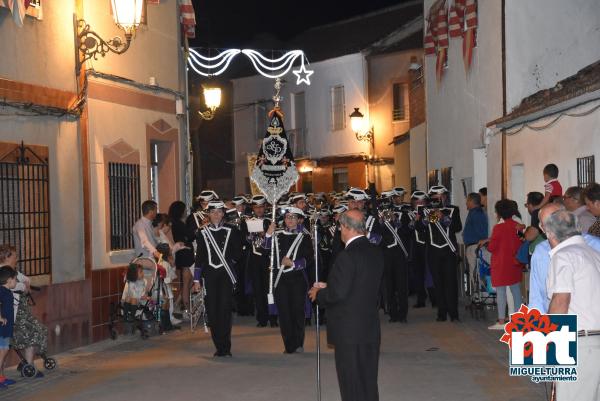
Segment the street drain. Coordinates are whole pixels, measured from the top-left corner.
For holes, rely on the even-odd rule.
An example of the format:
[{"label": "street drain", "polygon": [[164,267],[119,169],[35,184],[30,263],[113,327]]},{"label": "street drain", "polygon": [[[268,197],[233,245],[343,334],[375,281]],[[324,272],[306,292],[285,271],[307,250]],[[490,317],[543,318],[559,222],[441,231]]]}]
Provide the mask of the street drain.
[{"label": "street drain", "polygon": [[426,352],[431,352],[440,350],[439,349],[439,347],[432,347],[427,349],[426,348]]}]

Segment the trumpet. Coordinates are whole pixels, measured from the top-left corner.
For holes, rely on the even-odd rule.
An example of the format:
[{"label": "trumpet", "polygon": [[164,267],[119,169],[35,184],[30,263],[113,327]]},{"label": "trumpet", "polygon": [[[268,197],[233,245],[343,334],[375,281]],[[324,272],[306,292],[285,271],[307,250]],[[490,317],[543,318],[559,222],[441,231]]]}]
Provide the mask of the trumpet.
[{"label": "trumpet", "polygon": [[388,208],[389,209],[384,209],[378,212],[379,218],[384,222],[393,222],[396,220],[397,216],[393,210]]},{"label": "trumpet", "polygon": [[427,219],[430,224],[435,224],[439,223],[442,213],[441,209],[437,208],[433,208],[435,209],[425,209],[424,211]]}]

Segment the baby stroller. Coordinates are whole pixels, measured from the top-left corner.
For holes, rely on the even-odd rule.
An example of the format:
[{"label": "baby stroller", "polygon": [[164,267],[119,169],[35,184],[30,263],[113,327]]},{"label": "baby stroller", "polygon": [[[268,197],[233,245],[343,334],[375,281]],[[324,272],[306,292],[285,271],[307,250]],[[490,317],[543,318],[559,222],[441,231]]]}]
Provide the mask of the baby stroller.
[{"label": "baby stroller", "polygon": [[[31,378],[36,377],[38,371],[34,365],[28,363],[22,350],[15,349],[13,348],[18,357],[20,361],[17,367],[17,369],[20,373],[22,377]],[[39,353],[38,355],[43,361],[45,370],[54,370],[57,366],[57,361],[53,358],[48,356],[44,353]],[[35,301],[31,293],[24,293],[21,291],[14,291],[22,296],[27,297],[27,301],[30,306],[35,306]],[[40,291],[40,288],[35,286],[30,286],[31,291]]]},{"label": "baby stroller", "polygon": [[202,285],[199,291],[195,292],[190,290],[190,312],[190,328],[192,332],[194,332],[199,322],[202,321],[205,333],[208,333],[207,317],[206,313],[205,300],[206,292],[204,284],[204,280],[202,280]]},{"label": "baby stroller", "polygon": [[152,334],[159,333],[160,309],[161,302],[164,302],[164,297],[161,298],[163,291],[159,291],[159,287],[162,287],[162,281],[160,277],[157,264],[152,258],[146,257],[138,257],[132,260],[131,264],[140,265],[144,273],[144,277],[148,285],[148,299],[139,303],[134,310],[127,310],[122,302],[112,303],[109,324],[110,337],[114,340],[118,337],[117,325],[120,320],[123,324],[125,331],[133,332],[138,328],[142,339],[146,339]]},{"label": "baby stroller", "polygon": [[467,306],[471,313],[471,316],[478,320],[485,318],[485,310],[496,307],[496,292],[491,283],[491,273],[490,268],[491,258],[491,254],[487,249],[487,247],[479,247],[477,250],[477,267],[474,271],[473,283],[474,283],[471,293],[471,297],[470,302]]}]

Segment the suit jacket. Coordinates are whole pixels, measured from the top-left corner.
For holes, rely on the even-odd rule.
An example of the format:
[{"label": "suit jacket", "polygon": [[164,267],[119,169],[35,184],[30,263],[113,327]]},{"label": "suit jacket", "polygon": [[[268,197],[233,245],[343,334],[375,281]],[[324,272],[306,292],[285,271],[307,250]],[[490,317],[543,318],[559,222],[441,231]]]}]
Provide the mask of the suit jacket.
[{"label": "suit jacket", "polygon": [[319,305],[327,309],[327,325],[328,343],[333,344],[371,344],[380,342],[380,326],[378,310],[378,303],[384,267],[383,251],[378,247],[370,243],[366,237],[359,237],[338,255],[328,278],[327,288],[320,290],[317,294],[317,301]]}]

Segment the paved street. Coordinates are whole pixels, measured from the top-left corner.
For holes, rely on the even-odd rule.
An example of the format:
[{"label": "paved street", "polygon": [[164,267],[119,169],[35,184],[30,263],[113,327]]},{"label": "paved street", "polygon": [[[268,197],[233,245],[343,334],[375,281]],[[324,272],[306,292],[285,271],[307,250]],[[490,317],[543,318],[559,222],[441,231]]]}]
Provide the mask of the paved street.
[{"label": "paved street", "polygon": [[[175,400],[261,401],[270,399],[292,401],[315,400],[315,344],[314,327],[307,331],[306,353],[296,355],[283,355],[281,340],[277,329],[254,327],[252,318],[237,318],[234,330],[233,359],[212,359],[213,350],[209,336],[201,331],[193,333],[186,331],[145,340],[120,338],[116,341],[106,341],[57,356],[60,365],[57,371],[49,373],[44,379],[31,381],[19,380],[18,384],[0,392],[0,399],[21,400],[126,400],[130,401]],[[496,340],[499,332],[488,332],[485,322],[478,322],[466,317],[461,324],[433,322],[433,310],[428,308],[410,312],[409,325],[383,323],[383,339],[380,366],[380,397],[381,401],[404,400],[502,400],[537,401],[545,400],[544,387],[522,379],[509,377],[506,368],[506,348]],[[323,357],[323,401],[339,400],[332,350],[325,349]],[[11,367],[8,374],[14,377],[15,372]]]}]

